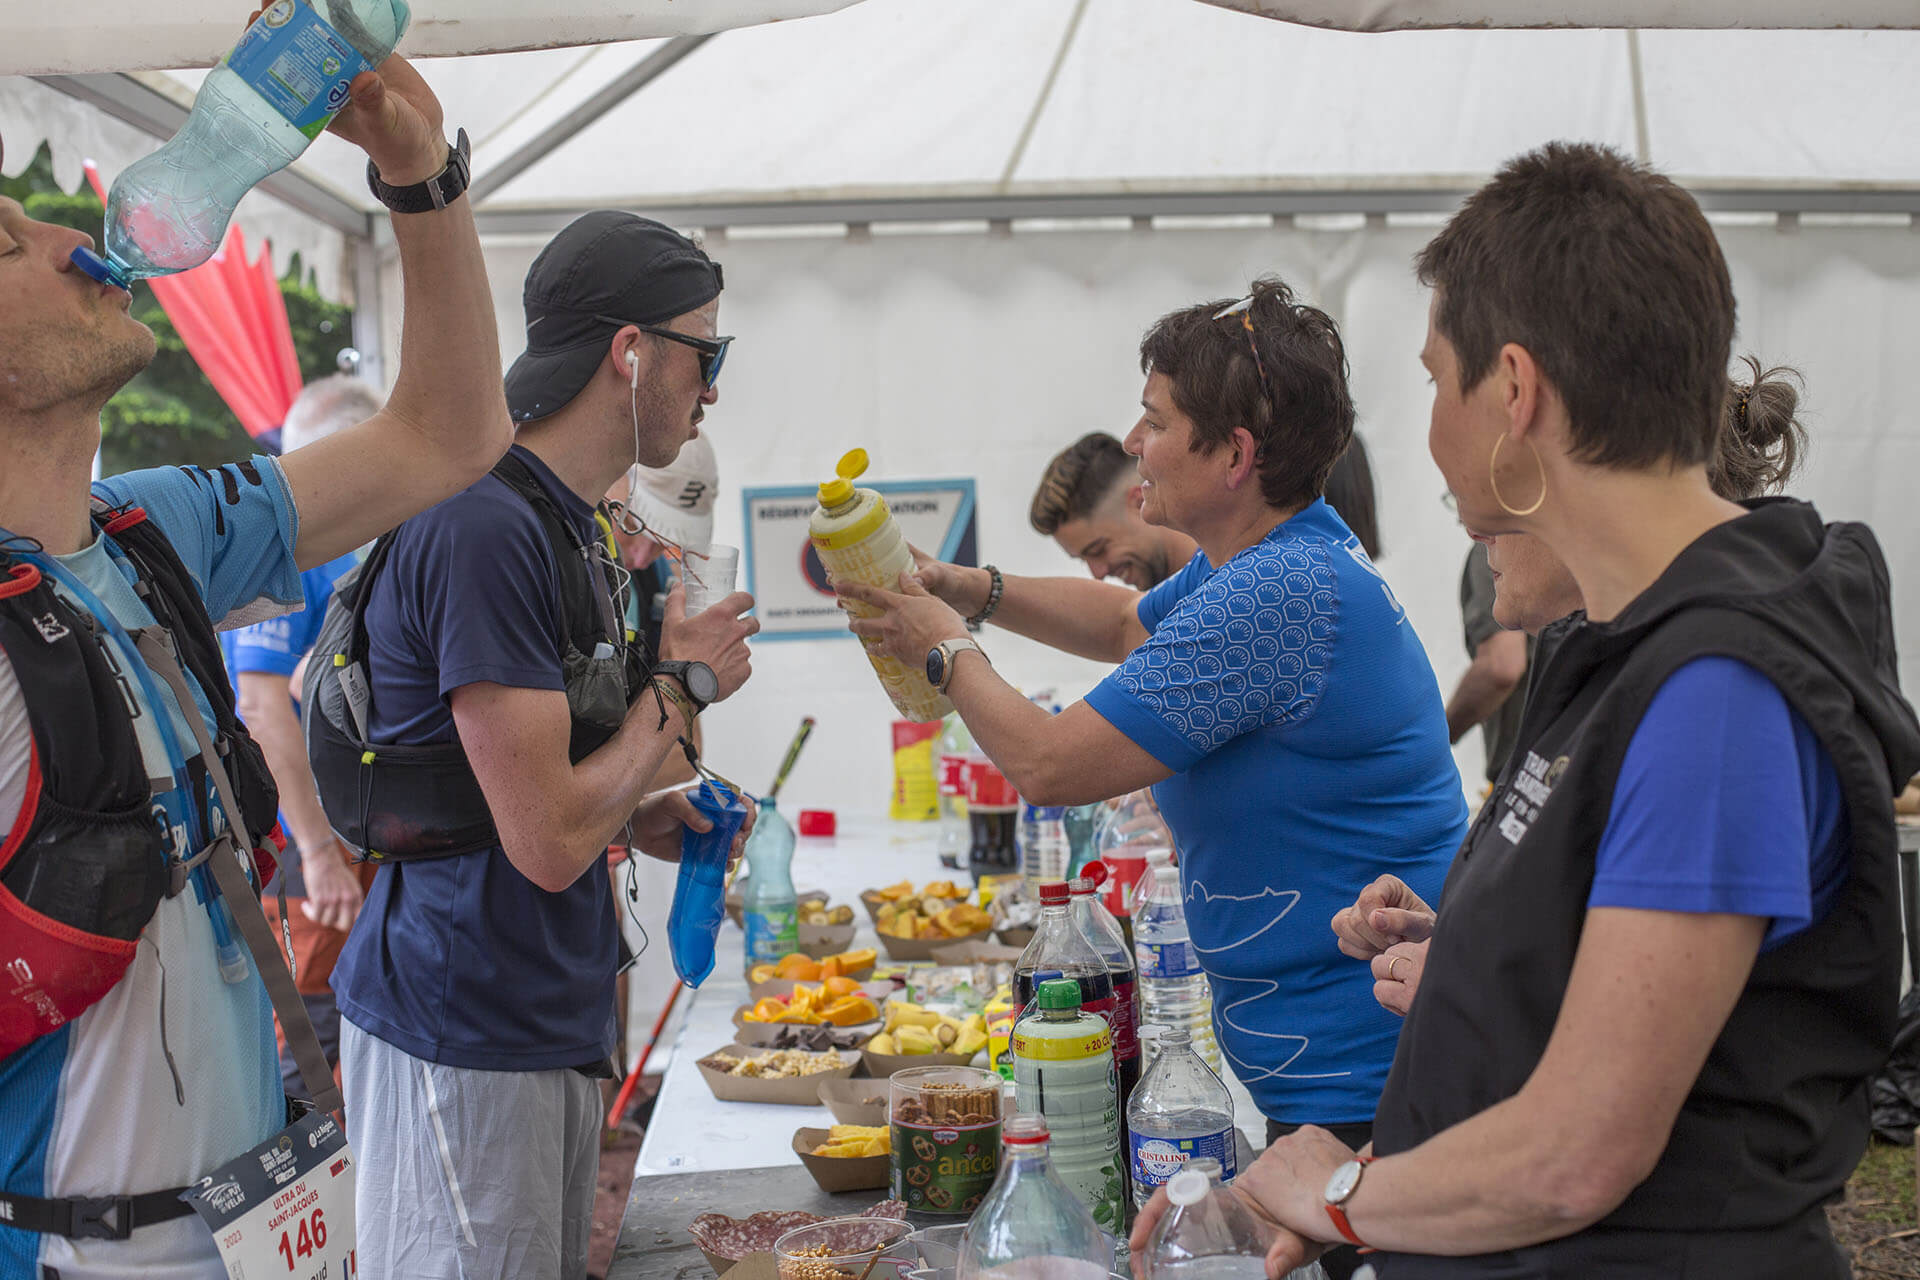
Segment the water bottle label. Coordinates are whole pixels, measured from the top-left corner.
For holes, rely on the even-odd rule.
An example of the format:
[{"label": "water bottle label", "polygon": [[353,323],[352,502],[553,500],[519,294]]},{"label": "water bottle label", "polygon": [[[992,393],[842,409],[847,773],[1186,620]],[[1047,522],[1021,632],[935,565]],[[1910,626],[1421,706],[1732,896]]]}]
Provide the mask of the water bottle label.
[{"label": "water bottle label", "polygon": [[797,950],[797,912],[792,908],[769,910],[743,910],[746,955],[749,964],[774,962]]},{"label": "water bottle label", "polygon": [[1220,1163],[1223,1182],[1231,1181],[1236,1174],[1236,1144],[1234,1128],[1229,1127],[1213,1133],[1192,1137],[1162,1137],[1130,1133],[1131,1165],[1135,1182],[1139,1186],[1150,1188],[1162,1186],[1183,1168],[1190,1159],[1213,1158]]},{"label": "water bottle label", "polygon": [[1136,959],[1139,975],[1143,979],[1184,979],[1199,975],[1202,970],[1191,942],[1183,940],[1173,942],[1157,943],[1136,941]]},{"label": "water bottle label", "polygon": [[964,797],[966,793],[965,767],[968,759],[965,755],[948,754],[939,757],[937,770],[940,795],[951,797]]},{"label": "water bottle label", "polygon": [[372,65],[308,4],[294,0],[273,0],[227,57],[228,66],[302,134],[314,139],[348,100],[348,87],[355,76]]}]

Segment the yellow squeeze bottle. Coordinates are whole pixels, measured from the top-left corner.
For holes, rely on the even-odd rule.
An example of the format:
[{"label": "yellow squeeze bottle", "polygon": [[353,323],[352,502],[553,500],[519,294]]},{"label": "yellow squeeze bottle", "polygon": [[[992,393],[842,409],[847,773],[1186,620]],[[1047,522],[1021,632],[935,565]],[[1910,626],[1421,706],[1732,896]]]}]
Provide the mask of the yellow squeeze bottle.
[{"label": "yellow squeeze bottle", "polygon": [[[814,548],[833,579],[899,591],[899,576],[915,567],[910,547],[881,495],[872,489],[854,487],[853,481],[867,470],[868,456],[863,449],[853,449],[839,460],[836,478],[819,485],[819,505],[810,518],[810,537]],[[910,666],[868,647],[866,655],[901,716],[919,723],[941,719],[954,711],[950,701],[931,687],[920,664]],[[874,616],[876,610],[850,600],[846,608],[856,617]]]}]

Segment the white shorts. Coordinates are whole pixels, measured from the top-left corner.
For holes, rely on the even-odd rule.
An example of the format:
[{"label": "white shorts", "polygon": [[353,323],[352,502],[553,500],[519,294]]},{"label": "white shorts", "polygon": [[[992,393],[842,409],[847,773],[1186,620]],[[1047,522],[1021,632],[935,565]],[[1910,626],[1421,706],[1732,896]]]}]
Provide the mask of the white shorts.
[{"label": "white shorts", "polygon": [[586,1276],[602,1119],[598,1084],[573,1070],[501,1072],[428,1064],[341,1018],[341,1064],[356,1171],[357,1262],[359,1275],[369,1280],[579,1280]]}]

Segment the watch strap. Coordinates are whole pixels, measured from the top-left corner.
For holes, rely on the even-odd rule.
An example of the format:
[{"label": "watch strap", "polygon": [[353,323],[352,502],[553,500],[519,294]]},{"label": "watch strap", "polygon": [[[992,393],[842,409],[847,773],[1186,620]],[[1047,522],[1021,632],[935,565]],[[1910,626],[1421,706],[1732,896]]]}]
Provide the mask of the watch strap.
[{"label": "watch strap", "polygon": [[960,653],[969,650],[977,653],[991,665],[991,660],[979,644],[969,637],[960,637],[941,642],[935,649],[942,655],[942,672],[943,678],[938,687],[938,692],[945,693],[952,681],[957,663],[957,658]]},{"label": "watch strap", "polygon": [[[1342,1238],[1364,1251],[1370,1252],[1371,1248],[1355,1232],[1345,1211],[1344,1204],[1358,1190],[1359,1182],[1358,1177],[1340,1201],[1327,1200],[1323,1202],[1329,1218]],[[1370,1155],[1357,1155],[1353,1161],[1362,1170],[1377,1158]]]},{"label": "watch strap", "polygon": [[366,167],[370,191],[383,206],[396,213],[422,213],[444,208],[465,192],[470,182],[470,143],[465,130],[461,128],[449,150],[447,163],[439,173],[419,183],[398,187],[390,185],[381,180],[376,166],[370,158]]},{"label": "watch strap", "polygon": [[709,704],[696,694],[687,674],[696,663],[680,660],[665,660],[655,664],[653,670],[656,675],[672,677],[696,712],[704,711]]}]

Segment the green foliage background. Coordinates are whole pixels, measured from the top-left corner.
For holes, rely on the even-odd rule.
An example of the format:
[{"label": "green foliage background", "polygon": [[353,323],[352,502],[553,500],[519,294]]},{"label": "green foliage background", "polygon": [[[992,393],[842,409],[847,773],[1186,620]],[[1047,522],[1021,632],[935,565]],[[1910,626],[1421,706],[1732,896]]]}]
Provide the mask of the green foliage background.
[{"label": "green foliage background", "polygon": [[[159,350],[153,363],[110,401],[103,414],[102,471],[108,475],[150,466],[188,463],[209,466],[245,458],[259,449],[205,378],[145,282],[136,283],[132,314],[155,332]],[[351,344],[352,311],[322,297],[296,255],[280,283],[303,382],[334,373],[337,351]],[[98,240],[104,223],[104,206],[84,182],[76,193],[62,192],[54,178],[50,150],[44,143],[28,169],[15,179],[0,178],[0,194],[20,201],[29,217],[83,231]]]}]

